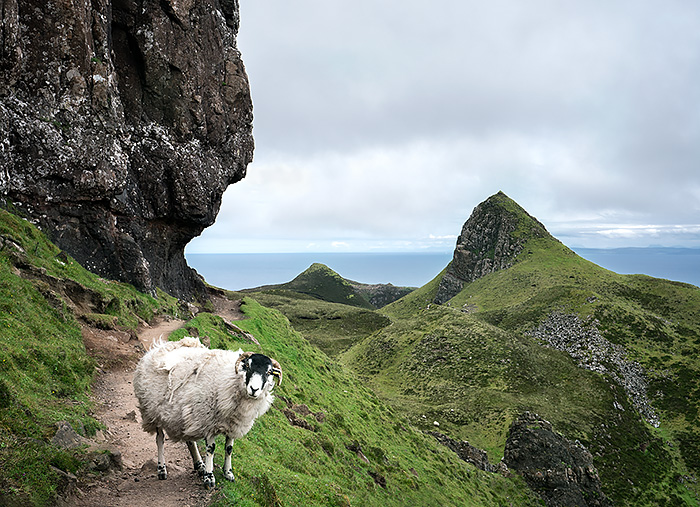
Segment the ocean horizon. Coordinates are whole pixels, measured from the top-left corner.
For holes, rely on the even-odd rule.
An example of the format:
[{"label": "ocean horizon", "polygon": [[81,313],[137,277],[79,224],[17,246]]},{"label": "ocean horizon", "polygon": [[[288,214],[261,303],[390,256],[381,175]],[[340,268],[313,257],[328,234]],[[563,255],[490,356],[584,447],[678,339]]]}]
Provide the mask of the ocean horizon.
[{"label": "ocean horizon", "polygon": [[[390,283],[396,286],[420,287],[430,281],[442,271],[452,259],[452,252],[445,252],[319,253],[200,253],[186,254],[187,263],[204,277],[209,284],[228,290],[238,290],[288,282],[304,271],[315,262],[325,264],[346,279],[369,284]],[[700,249],[691,248],[646,247],[605,249],[591,248],[571,248],[580,256],[604,268],[620,274],[641,274],[700,286]]]}]

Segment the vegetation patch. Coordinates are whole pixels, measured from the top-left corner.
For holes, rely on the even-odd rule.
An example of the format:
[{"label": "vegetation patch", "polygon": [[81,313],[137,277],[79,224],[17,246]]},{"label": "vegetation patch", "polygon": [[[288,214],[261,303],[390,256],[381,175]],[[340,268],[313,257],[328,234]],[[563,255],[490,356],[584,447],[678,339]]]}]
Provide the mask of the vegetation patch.
[{"label": "vegetation patch", "polygon": [[306,339],[333,358],[367,336],[392,323],[388,317],[375,311],[348,305],[324,301],[305,295],[290,291],[276,289],[253,293],[252,297],[264,305],[278,310],[288,318],[295,329],[303,334]]}]

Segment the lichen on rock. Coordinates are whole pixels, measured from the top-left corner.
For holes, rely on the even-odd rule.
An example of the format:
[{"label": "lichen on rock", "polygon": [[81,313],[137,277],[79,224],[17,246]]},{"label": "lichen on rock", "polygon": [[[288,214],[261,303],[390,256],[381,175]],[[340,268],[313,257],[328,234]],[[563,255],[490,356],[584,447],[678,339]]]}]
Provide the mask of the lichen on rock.
[{"label": "lichen on rock", "polygon": [[253,152],[252,107],[247,77],[236,42],[239,19],[237,0],[94,0],[87,5],[39,0],[6,0],[3,5],[0,71],[0,193],[47,233],[51,239],[85,266],[103,276],[130,282],[143,290],[161,289],[186,298],[203,289],[202,281],[184,260],[184,246],[214,222],[226,187],[244,177]]},{"label": "lichen on rock", "polygon": [[587,506],[608,507],[613,505],[601,489],[601,482],[593,462],[593,455],[579,442],[570,440],[553,430],[551,423],[532,413],[526,411],[511,425],[505,447],[503,459],[509,469],[514,470],[521,474],[530,488],[537,492],[549,507],[583,507]]}]

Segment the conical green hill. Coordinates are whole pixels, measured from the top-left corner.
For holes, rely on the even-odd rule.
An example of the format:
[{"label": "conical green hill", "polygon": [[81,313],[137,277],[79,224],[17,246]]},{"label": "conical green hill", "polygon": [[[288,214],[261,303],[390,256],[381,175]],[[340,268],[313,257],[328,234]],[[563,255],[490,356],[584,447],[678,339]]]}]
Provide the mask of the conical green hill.
[{"label": "conical green hill", "polygon": [[461,232],[453,262],[427,284],[381,310],[393,322],[343,353],[342,361],[365,377],[375,390],[423,429],[433,430],[437,422],[441,432],[486,450],[493,463],[502,457],[511,423],[525,412],[536,413],[569,439],[578,441],[590,451],[606,497],[615,505],[698,505],[697,489],[678,477],[696,477],[700,471],[700,353],[700,288],[691,285],[639,275],[619,275],[585,260],[548,233],[544,226],[501,192],[477,206]]},{"label": "conical green hill", "polygon": [[314,263],[306,270],[300,274],[290,282],[279,285],[278,288],[289,290],[312,296],[325,301],[344,304],[364,308],[374,308],[350,283],[330,268],[323,264],[319,263]]}]

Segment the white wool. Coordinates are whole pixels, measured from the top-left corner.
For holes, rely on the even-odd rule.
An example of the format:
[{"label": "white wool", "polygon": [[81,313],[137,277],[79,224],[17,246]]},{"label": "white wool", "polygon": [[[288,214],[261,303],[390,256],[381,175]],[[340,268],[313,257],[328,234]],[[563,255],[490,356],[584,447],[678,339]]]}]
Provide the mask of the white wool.
[{"label": "white wool", "polygon": [[264,386],[262,396],[257,399],[249,398],[245,390],[245,373],[235,373],[235,362],[243,351],[211,350],[206,348],[195,338],[188,337],[178,342],[167,342],[158,344],[147,353],[138,364],[134,379],[134,390],[139,401],[143,429],[154,434],[159,427],[165,430],[173,441],[194,441],[224,433],[234,438],[240,438],[248,432],[257,418],[269,409],[274,399],[270,391],[275,383],[272,379]]}]

